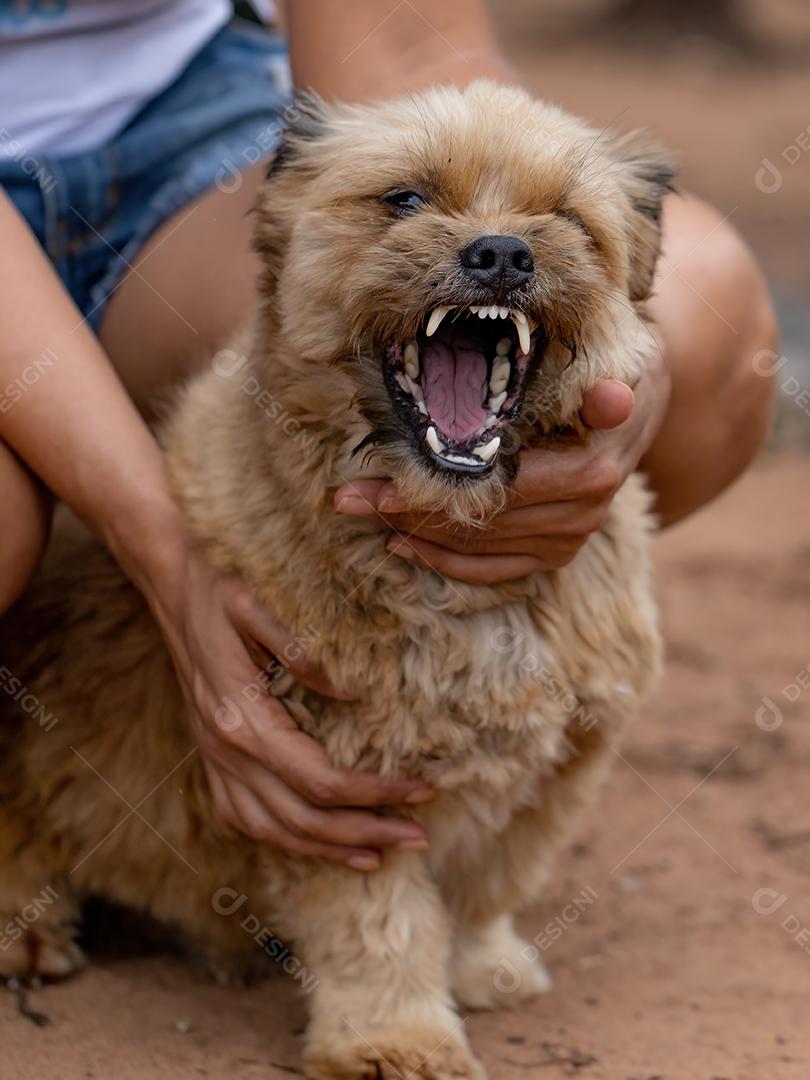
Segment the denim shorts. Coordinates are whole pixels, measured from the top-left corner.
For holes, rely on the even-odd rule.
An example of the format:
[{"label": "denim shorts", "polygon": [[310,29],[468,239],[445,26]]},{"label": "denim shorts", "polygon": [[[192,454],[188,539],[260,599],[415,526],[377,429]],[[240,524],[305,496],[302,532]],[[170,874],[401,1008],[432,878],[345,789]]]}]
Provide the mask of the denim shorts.
[{"label": "denim shorts", "polygon": [[284,41],[277,34],[237,21],[224,28],[199,52],[173,84],[145,106],[112,141],[95,150],[65,157],[32,156],[6,138],[5,155],[0,154],[0,184],[29,224],[90,327],[97,331],[107,302],[145,242],[162,223],[214,185],[227,193],[240,185],[240,173],[275,150],[290,97],[290,80]]}]

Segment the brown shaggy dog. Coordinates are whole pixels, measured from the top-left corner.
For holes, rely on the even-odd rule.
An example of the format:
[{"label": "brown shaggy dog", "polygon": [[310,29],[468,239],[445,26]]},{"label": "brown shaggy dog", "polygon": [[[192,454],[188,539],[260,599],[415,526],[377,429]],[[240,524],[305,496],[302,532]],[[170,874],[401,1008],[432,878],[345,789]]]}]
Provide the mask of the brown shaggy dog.
[{"label": "brown shaggy dog", "polygon": [[[336,514],[332,500],[337,485],[363,475],[391,476],[413,505],[474,526],[502,507],[520,447],[563,427],[576,428],[583,391],[600,376],[635,382],[653,345],[642,311],[658,253],[660,204],[673,172],[661,154],[634,138],[612,138],[515,90],[480,82],[463,91],[446,87],[378,106],[328,108],[312,97],[303,100],[257,206],[256,245],[264,260],[256,327],[183,391],[163,434],[172,479],[190,528],[220,568],[240,574],[275,615],[308,636],[308,651],[338,686],[366,688],[353,705],[324,698],[284,677],[276,688],[294,718],[340,765],[424,778],[439,792],[433,804],[403,810],[424,823],[432,841],[428,854],[390,850],[371,875],[262,847],[217,820],[167,651],[142,599],[97,544],[82,534],[62,541],[22,603],[0,624],[2,748],[0,755],[0,924],[17,927],[0,958],[5,972],[67,973],[82,960],[70,933],[80,899],[94,893],[148,912],[183,931],[213,956],[248,962],[256,944],[226,911],[243,893],[259,922],[281,935],[313,978],[304,1060],[310,1077],[480,1077],[453,1003],[479,1008],[513,1003],[548,986],[546,973],[510,925],[513,912],[538,895],[554,854],[612,758],[611,750],[657,676],[659,648],[648,578],[648,498],[635,476],[617,493],[605,522],[565,569],[498,586],[473,588],[389,555],[380,522]],[[36,920],[20,914],[41,896]]]}]

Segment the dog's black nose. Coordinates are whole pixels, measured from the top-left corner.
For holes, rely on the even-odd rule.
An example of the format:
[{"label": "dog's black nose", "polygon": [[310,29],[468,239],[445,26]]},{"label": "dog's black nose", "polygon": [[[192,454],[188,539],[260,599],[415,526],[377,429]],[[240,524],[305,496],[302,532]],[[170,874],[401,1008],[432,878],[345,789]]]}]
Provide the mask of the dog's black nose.
[{"label": "dog's black nose", "polygon": [[505,288],[514,288],[526,280],[534,270],[534,261],[532,253],[528,246],[517,237],[502,235],[493,235],[477,238],[460,252],[459,259],[466,272],[481,284],[492,285],[502,284]]}]

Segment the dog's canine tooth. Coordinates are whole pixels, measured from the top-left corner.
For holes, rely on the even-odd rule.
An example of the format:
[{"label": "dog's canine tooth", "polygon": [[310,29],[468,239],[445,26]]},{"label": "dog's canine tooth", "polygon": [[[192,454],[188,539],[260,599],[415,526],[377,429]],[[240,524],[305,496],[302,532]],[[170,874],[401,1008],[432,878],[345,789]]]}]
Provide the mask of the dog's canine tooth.
[{"label": "dog's canine tooth", "polygon": [[508,383],[511,370],[511,366],[508,360],[496,360],[493,364],[492,371],[489,384],[493,394],[498,394],[505,389]]},{"label": "dog's canine tooth", "polygon": [[403,353],[404,365],[406,373],[411,379],[416,380],[419,376],[420,367],[418,346],[415,341],[409,341],[405,346]]},{"label": "dog's canine tooth", "polygon": [[521,311],[517,309],[510,309],[510,315],[517,330],[519,342],[521,350],[524,354],[528,354],[530,347],[531,336],[526,315]]},{"label": "dog's canine tooth", "polygon": [[452,309],[452,305],[437,305],[432,311],[428,321],[425,333],[429,337],[433,335],[448,312]]},{"label": "dog's canine tooth", "polygon": [[430,426],[427,430],[426,435],[426,440],[429,446],[435,453],[440,454],[445,450],[445,445],[440,440],[436,429],[434,426]]},{"label": "dog's canine tooth", "polygon": [[424,402],[422,399],[417,399],[417,406],[420,413],[425,416],[428,416],[429,414]]},{"label": "dog's canine tooth", "polygon": [[500,436],[496,436],[483,446],[474,448],[473,453],[486,462],[490,461],[494,457],[498,450],[501,442]]},{"label": "dog's canine tooth", "polygon": [[507,356],[511,350],[512,342],[510,338],[504,337],[497,342],[496,349],[496,356]]},{"label": "dog's canine tooth", "polygon": [[507,394],[505,389],[496,396],[491,397],[488,402],[488,407],[492,413],[497,414],[506,399]]},{"label": "dog's canine tooth", "polygon": [[528,354],[530,349],[531,341],[531,335],[527,324],[523,323],[517,326],[519,342],[521,350],[524,354]]}]

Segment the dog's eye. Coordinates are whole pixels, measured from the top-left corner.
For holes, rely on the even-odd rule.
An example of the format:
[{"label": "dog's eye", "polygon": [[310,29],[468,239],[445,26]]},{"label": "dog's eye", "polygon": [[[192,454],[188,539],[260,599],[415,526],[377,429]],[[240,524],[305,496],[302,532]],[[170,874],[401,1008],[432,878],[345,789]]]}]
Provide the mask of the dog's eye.
[{"label": "dog's eye", "polygon": [[395,190],[383,196],[381,201],[391,206],[400,214],[409,214],[414,212],[424,205],[426,205],[427,200],[417,192],[404,190]]}]

